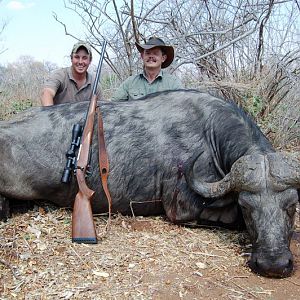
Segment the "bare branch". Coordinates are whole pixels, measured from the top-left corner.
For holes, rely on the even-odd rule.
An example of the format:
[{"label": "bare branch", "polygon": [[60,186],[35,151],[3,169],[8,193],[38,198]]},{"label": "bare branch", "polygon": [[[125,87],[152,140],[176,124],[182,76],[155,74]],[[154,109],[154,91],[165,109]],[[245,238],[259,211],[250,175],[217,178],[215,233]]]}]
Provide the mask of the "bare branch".
[{"label": "bare branch", "polygon": [[135,41],[139,43],[139,36],[136,23],[135,21],[134,12],[134,0],[131,0],[130,14],[131,18],[133,31],[135,39]]},{"label": "bare branch", "polygon": [[259,27],[259,39],[258,37],[259,43],[257,49],[256,61],[254,69],[255,69],[255,73],[259,70],[261,73],[262,69],[262,60],[264,41],[264,31],[265,25],[267,22],[271,14],[273,6],[274,6],[274,2],[275,1],[271,0],[266,15],[262,20]]},{"label": "bare branch", "polygon": [[72,34],[68,32],[67,27],[63,22],[59,20],[57,15],[54,11],[53,14],[53,16],[55,20],[63,26],[65,34],[66,35],[73,37],[75,40],[78,40],[75,35]]},{"label": "bare branch", "polygon": [[184,64],[189,64],[194,63],[202,59],[212,55],[228,47],[241,40],[255,32],[257,27],[260,22],[255,26],[255,27],[236,38],[227,43],[226,43],[210,52],[204,54],[198,57],[196,57],[192,60],[185,60],[183,61],[178,65],[175,67],[178,68]]}]

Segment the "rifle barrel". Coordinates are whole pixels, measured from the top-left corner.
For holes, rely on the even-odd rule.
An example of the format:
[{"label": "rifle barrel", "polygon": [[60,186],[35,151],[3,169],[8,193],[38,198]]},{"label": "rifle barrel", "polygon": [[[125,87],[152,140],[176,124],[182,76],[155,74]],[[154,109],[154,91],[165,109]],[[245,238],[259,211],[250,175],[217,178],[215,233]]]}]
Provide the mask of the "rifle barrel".
[{"label": "rifle barrel", "polygon": [[94,82],[92,91],[92,95],[95,95],[97,91],[97,88],[100,76],[102,66],[104,57],[105,50],[106,48],[107,42],[105,39],[102,46],[102,50],[99,61],[96,73],[95,81]]}]

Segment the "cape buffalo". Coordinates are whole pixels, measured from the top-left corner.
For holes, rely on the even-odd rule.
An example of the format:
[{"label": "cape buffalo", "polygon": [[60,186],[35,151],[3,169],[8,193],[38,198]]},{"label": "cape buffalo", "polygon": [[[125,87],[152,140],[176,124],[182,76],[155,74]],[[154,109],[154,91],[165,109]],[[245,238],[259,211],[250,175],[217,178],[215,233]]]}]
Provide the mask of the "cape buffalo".
[{"label": "cape buffalo", "polygon": [[[114,103],[104,100],[100,105],[104,122],[106,143],[110,164],[109,186],[113,201],[113,211],[131,215],[131,207],[136,215],[149,215],[165,213],[172,222],[181,223],[192,221],[203,223],[231,225],[237,226],[244,220],[252,242],[253,247],[250,262],[251,268],[262,275],[280,277],[289,276],[293,269],[293,257],[289,249],[300,185],[300,166],[298,161],[286,155],[276,152],[270,143],[250,118],[234,104],[202,92],[190,90],[181,90],[153,94],[141,100]],[[48,200],[60,206],[71,206],[77,191],[77,185],[74,179],[71,184],[61,184],[61,177],[66,161],[65,153],[69,149],[73,124],[83,121],[86,113],[88,102],[77,103],[30,109],[20,114],[13,120],[0,123],[0,194],[6,198],[26,200]],[[91,164],[93,168],[87,185],[96,191],[93,203],[93,212],[107,212],[107,205],[100,181],[98,166],[98,149],[96,132],[93,140]]]}]

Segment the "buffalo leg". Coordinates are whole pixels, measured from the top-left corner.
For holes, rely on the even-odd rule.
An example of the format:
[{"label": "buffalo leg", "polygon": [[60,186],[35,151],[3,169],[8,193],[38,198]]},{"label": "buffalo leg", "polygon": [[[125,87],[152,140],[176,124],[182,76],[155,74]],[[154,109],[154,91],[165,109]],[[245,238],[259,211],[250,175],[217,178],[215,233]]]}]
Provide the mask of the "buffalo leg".
[{"label": "buffalo leg", "polygon": [[9,200],[3,196],[0,195],[0,221],[4,221],[7,220],[7,219],[10,215],[10,211]]}]

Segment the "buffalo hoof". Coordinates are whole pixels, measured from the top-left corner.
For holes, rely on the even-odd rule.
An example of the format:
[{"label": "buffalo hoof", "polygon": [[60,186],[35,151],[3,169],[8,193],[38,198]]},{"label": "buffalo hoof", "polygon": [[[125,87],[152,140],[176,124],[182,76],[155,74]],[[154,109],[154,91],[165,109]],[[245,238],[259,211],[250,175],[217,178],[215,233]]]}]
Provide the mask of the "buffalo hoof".
[{"label": "buffalo hoof", "polygon": [[10,211],[9,200],[2,196],[0,196],[0,221],[6,221],[10,216]]}]

